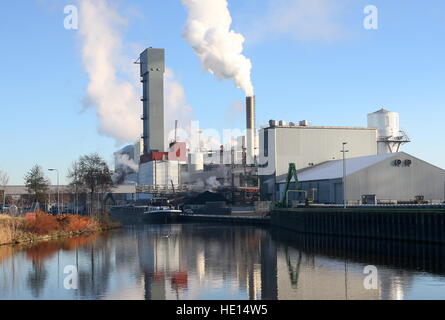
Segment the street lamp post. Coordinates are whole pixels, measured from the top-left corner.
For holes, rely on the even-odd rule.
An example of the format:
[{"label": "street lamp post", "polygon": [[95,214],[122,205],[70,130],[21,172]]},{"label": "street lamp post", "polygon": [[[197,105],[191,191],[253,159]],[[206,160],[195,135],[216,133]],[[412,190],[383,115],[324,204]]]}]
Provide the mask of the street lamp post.
[{"label": "street lamp post", "polygon": [[60,198],[59,181],[59,170],[57,169],[49,169],[49,171],[56,171],[57,173],[57,213],[60,214]]},{"label": "street lamp post", "polygon": [[348,144],[347,142],[343,142],[343,147],[341,152],[343,153],[343,199],[344,197],[343,202],[345,210],[347,208],[346,195],[346,153],[350,151],[349,150],[345,150],[346,145]]}]

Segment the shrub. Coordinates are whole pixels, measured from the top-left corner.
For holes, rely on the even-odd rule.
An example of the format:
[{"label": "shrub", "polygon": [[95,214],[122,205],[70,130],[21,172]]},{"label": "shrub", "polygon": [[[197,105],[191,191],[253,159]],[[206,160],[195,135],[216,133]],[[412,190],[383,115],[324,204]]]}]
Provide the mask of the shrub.
[{"label": "shrub", "polygon": [[84,231],[93,231],[98,229],[98,223],[90,218],[77,215],[70,215],[68,219],[68,223],[65,227],[66,232],[67,231],[75,232]]},{"label": "shrub", "polygon": [[41,235],[45,235],[56,231],[61,227],[56,217],[47,214],[39,211],[35,213],[30,213],[26,214],[25,219],[25,228],[30,232],[35,233]]},{"label": "shrub", "polygon": [[66,214],[53,216],[42,212],[38,212],[34,213],[27,213],[25,217],[25,227],[27,231],[41,235],[49,234],[56,231],[75,232],[86,232],[97,231],[99,228],[99,223],[90,218],[77,215]]}]

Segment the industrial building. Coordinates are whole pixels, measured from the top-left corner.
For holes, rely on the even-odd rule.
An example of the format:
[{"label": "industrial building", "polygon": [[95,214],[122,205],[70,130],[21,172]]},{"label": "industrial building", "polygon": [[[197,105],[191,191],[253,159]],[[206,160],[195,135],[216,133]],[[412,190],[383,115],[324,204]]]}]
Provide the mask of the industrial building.
[{"label": "industrial building", "polygon": [[[238,150],[222,150],[215,151],[202,149],[199,141],[197,150],[186,150],[186,143],[175,141],[171,143],[167,152],[165,147],[164,118],[164,89],[165,55],[164,49],[148,48],[142,52],[139,58],[141,80],[143,88],[142,100],[143,104],[143,131],[140,149],[140,160],[137,161],[139,168],[137,179],[131,176],[124,181],[129,182],[133,181],[140,185],[165,190],[170,188],[174,190],[184,185],[211,188],[233,186],[252,186],[252,179],[246,178],[256,174],[254,166],[258,150],[255,126],[255,97],[246,97],[246,136],[238,138]],[[121,152],[131,154],[131,150],[126,149]],[[258,187],[256,180],[253,186]]]},{"label": "industrial building", "polygon": [[[351,205],[368,204],[402,204],[425,203],[442,203],[445,199],[445,170],[439,168],[404,152],[400,152],[345,159],[346,177],[345,189],[346,193],[346,203]],[[340,204],[344,203],[343,184],[343,160],[332,160],[299,171],[298,178],[300,183],[298,188],[305,191],[315,203]],[[282,197],[285,184],[285,180],[279,180],[278,197]]]},{"label": "industrial building", "polygon": [[141,53],[139,60],[141,81],[143,85],[143,95],[142,99],[143,105],[143,114],[142,118],[143,122],[143,154],[146,155],[153,151],[160,152],[165,152],[164,131],[164,85],[165,63],[165,53],[164,49],[160,49],[148,48]]},{"label": "industrial building", "polygon": [[[410,138],[400,126],[400,117],[398,113],[382,109],[369,114],[367,127],[344,127],[310,126],[308,121],[290,122],[270,120],[268,127],[261,129],[259,133],[259,158],[258,169],[262,200],[279,201],[284,197],[285,184],[290,163],[295,164],[299,174],[298,178],[306,195],[315,202],[333,204],[344,203],[343,188],[343,156],[346,160],[347,179],[351,183],[346,183],[346,201],[352,203],[391,203],[417,201],[424,199],[430,202],[440,202],[445,198],[444,187],[443,170],[435,167],[410,155],[400,152],[401,146],[410,142]],[[388,162],[401,160],[391,167]],[[393,177],[390,182],[387,177]]]},{"label": "industrial building", "polygon": [[270,121],[269,127],[261,129],[259,134],[260,146],[258,173],[260,177],[261,196],[262,200],[266,200],[277,201],[281,199],[277,194],[277,183],[286,179],[289,163],[295,163],[298,169],[302,169],[320,164],[329,160],[333,160],[342,159],[343,155],[341,151],[343,142],[348,142],[348,157],[359,157],[373,155],[377,155],[377,129],[364,127],[330,127],[308,126],[306,122],[301,122],[298,126],[292,122],[288,124],[283,121]]},{"label": "industrial building", "polygon": [[[418,201],[441,202],[445,197],[445,171],[401,151],[401,146],[411,141],[400,125],[400,118],[398,113],[383,109],[368,114],[366,127],[355,127],[311,126],[308,121],[291,122],[271,120],[267,127],[262,127],[257,133],[255,120],[256,96],[246,97],[246,134],[235,138],[232,146],[221,146],[219,150],[208,150],[201,146],[201,131],[198,130],[198,147],[188,150],[186,143],[174,140],[166,149],[164,126],[164,89],[165,49],[148,48],[141,53],[139,60],[143,95],[141,100],[143,104],[143,131],[140,143],[124,148],[116,154],[116,171],[123,173],[119,181],[138,185],[137,190],[146,190],[150,194],[157,194],[158,190],[218,190],[231,192],[232,200],[236,198],[236,189],[248,192],[251,200],[260,196],[262,201],[281,201],[290,164],[295,163],[301,188],[306,191],[309,198],[318,203],[339,204],[345,200],[350,203],[392,203]],[[126,170],[123,157],[134,164],[138,170]],[[347,166],[346,177],[346,198],[343,189],[343,165]],[[251,193],[259,195],[252,198]]]},{"label": "industrial building", "polygon": [[142,98],[143,106],[143,114],[142,118],[143,122],[142,149],[139,164],[138,184],[142,185],[159,186],[167,187],[172,185],[172,188],[178,187],[180,183],[180,165],[186,161],[186,152],[184,144],[177,144],[176,141],[169,146],[168,152],[166,152],[164,137],[164,85],[165,63],[165,49],[148,48],[142,52],[139,59],[141,80],[143,89],[143,94]]}]

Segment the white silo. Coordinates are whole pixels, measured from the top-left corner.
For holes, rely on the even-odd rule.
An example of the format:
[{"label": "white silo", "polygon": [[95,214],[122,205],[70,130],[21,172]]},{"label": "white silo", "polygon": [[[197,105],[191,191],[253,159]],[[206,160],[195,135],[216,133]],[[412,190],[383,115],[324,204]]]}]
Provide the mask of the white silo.
[{"label": "white silo", "polygon": [[188,160],[189,171],[190,173],[194,173],[205,170],[204,169],[204,154],[200,152],[195,152],[197,153],[189,153],[189,162]]},{"label": "white silo", "polygon": [[400,125],[400,117],[398,113],[389,111],[382,108],[381,110],[368,114],[368,127],[378,129],[378,153],[383,154],[399,152],[401,145],[410,142],[408,136],[401,130]]}]

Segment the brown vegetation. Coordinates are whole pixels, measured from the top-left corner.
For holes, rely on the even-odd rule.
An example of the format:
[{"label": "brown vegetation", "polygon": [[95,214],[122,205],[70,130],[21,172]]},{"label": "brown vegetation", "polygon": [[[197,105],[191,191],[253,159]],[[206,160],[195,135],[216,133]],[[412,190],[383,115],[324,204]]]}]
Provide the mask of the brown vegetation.
[{"label": "brown vegetation", "polygon": [[0,244],[13,242],[13,240],[17,235],[18,234],[18,230],[23,226],[23,221],[20,219],[11,217],[7,215],[0,215]]},{"label": "brown vegetation", "polygon": [[5,244],[23,242],[32,242],[45,237],[62,237],[73,236],[81,234],[89,234],[97,232],[101,230],[110,229],[117,226],[109,222],[99,222],[89,217],[67,214],[53,216],[40,211],[35,213],[27,213],[24,218],[18,218],[5,215],[0,215],[0,245]]}]

